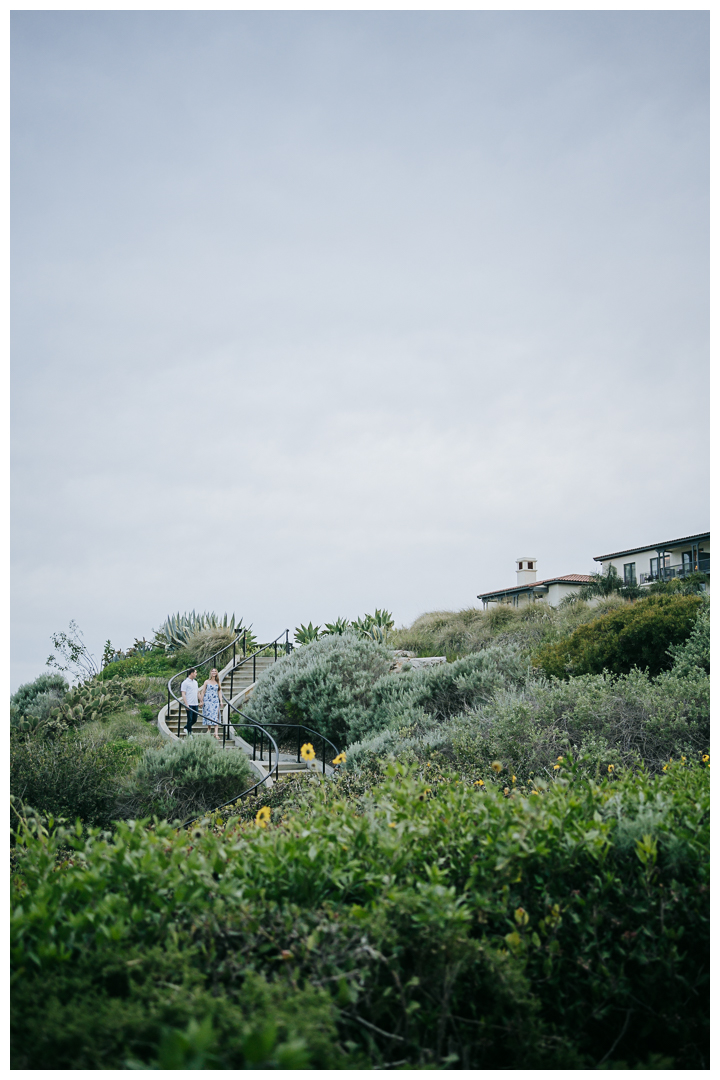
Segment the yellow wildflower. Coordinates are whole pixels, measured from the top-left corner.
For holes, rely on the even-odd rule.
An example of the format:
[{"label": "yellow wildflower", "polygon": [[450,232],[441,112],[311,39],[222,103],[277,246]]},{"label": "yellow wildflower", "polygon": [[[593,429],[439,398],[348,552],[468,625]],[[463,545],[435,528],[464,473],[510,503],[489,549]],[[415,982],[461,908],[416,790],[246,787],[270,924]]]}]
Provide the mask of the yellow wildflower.
[{"label": "yellow wildflower", "polygon": [[709,761],[709,755],[706,754],[702,756],[702,760],[705,764],[706,763]]},{"label": "yellow wildflower", "polygon": [[497,775],[502,770],[503,766],[499,761],[495,761],[491,763],[491,767]]},{"label": "yellow wildflower", "polygon": [[557,761],[561,763],[564,761],[564,757],[562,756],[558,756]]},{"label": "yellow wildflower", "polygon": [[345,752],[340,752],[337,757],[333,759],[332,764],[337,765],[344,764],[347,760]]},{"label": "yellow wildflower", "polygon": [[531,790],[531,792],[532,795],[538,795],[539,793],[539,791],[535,789]]},{"label": "yellow wildflower", "polygon": [[476,786],[484,786],[484,781],[481,779],[474,782]]},{"label": "yellow wildflower", "polygon": [[514,784],[516,781],[516,777],[517,776],[513,775],[511,777],[511,782]]},{"label": "yellow wildflower", "polygon": [[561,767],[561,766],[557,764],[553,766],[554,771],[555,770],[559,770]]},{"label": "yellow wildflower", "polygon": [[667,772],[668,767],[667,763],[666,765],[664,765],[662,770],[663,772]]},{"label": "yellow wildflower", "polygon": [[312,761],[316,755],[312,743],[305,743],[301,748],[300,753],[302,758],[307,762]]},{"label": "yellow wildflower", "polygon": [[390,822],[389,825],[390,828],[395,828],[397,827],[397,823],[395,822]]},{"label": "yellow wildflower", "polygon": [[612,764],[608,766],[608,773],[612,773],[614,770],[614,764],[613,766]]},{"label": "yellow wildflower", "polygon": [[271,815],[271,811],[268,806],[263,807],[257,812],[255,820],[257,825],[264,828],[270,820]]},{"label": "yellow wildflower", "polygon": [[505,796],[508,796],[509,794],[510,789],[507,787],[505,787],[503,792]]},{"label": "yellow wildflower", "polygon": [[681,763],[685,763],[686,762],[686,758],[685,755],[682,755],[681,758]]}]

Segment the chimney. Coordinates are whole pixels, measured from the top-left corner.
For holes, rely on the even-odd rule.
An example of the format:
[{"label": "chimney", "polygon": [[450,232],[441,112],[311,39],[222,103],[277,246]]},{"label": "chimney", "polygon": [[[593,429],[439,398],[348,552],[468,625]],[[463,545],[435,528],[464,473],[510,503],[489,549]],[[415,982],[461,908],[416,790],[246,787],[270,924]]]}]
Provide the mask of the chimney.
[{"label": "chimney", "polygon": [[516,560],[517,570],[517,585],[520,586],[534,583],[536,581],[537,569],[537,560],[533,557],[523,557]]}]

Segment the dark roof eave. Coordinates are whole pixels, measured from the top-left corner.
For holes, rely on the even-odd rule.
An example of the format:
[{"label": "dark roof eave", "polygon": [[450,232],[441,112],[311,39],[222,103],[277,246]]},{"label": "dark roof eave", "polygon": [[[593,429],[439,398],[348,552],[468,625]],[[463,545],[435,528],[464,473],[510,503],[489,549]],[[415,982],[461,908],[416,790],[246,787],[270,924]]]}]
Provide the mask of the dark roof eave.
[{"label": "dark roof eave", "polygon": [[506,589],[496,590],[482,594],[477,594],[477,599],[485,599],[497,596],[503,596],[517,593],[530,592],[541,586],[548,586],[555,584],[575,585],[580,587],[588,583],[588,581],[578,581],[570,580],[566,577],[558,577],[554,579],[545,579],[541,581],[518,586],[510,587]]},{"label": "dark roof eave", "polygon": [[601,562],[610,559],[638,553],[643,551],[660,549],[672,547],[679,544],[696,541],[703,539],[710,540],[710,531],[699,534],[683,537],[657,544],[651,545],[645,545],[631,549],[624,550],[600,556],[593,557],[595,561]]}]

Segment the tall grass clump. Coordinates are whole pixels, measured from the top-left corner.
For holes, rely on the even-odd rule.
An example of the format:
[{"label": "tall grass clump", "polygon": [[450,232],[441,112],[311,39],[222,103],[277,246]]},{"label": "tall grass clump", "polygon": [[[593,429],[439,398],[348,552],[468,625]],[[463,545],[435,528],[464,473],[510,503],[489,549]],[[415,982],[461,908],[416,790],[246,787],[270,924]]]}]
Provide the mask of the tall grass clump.
[{"label": "tall grass clump", "polygon": [[409,627],[395,630],[392,635],[392,643],[395,648],[415,651],[419,656],[442,655],[452,659],[477,652],[491,644],[512,644],[527,650],[537,648],[541,643],[565,636],[578,626],[629,602],[616,595],[591,603],[577,600],[556,610],[541,602],[517,608],[506,605],[498,605],[487,609],[469,608],[456,612],[449,611],[431,612],[422,615]]}]

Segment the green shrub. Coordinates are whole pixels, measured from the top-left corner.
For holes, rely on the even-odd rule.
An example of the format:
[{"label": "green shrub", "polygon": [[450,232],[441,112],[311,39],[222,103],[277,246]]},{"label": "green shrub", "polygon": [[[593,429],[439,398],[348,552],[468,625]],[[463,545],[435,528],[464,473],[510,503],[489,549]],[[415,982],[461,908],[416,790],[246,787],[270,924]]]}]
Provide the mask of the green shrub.
[{"label": "green shrub", "polygon": [[127,777],[117,803],[118,816],[125,818],[141,818],[155,814],[163,818],[184,820],[240,795],[259,779],[242,751],[222,750],[211,737],[200,737],[178,743],[167,743],[155,749],[148,749],[131,776]]},{"label": "green shrub", "polygon": [[528,675],[528,665],[516,648],[494,644],[481,652],[455,661],[426,668],[411,669],[382,677],[374,686],[367,717],[364,723],[356,723],[350,734],[356,738],[371,732],[377,732],[423,717],[441,721],[488,701],[498,689],[523,685]]},{"label": "green shrub", "polygon": [[[598,784],[562,769],[561,779],[531,797],[503,796],[502,782],[481,789],[450,780],[433,788],[395,769],[362,805],[343,797],[331,782],[308,785],[306,807],[265,828],[230,821],[223,832],[121,824],[113,837],[83,837],[29,823],[18,838],[11,941],[13,971],[12,1068],[123,1068],[129,1060],[164,1067],[239,1067],[280,1059],[278,1043],[297,1039],[307,1067],[514,1069],[643,1068],[658,1054],[674,1069],[708,1069],[709,774],[705,768],[673,766],[659,778],[630,773]],[[275,1019],[276,1033],[252,1032]],[[251,1058],[242,1046],[263,1044]]]},{"label": "green shrub", "polygon": [[690,636],[699,609],[703,604],[702,598],[693,595],[675,596],[657,595],[629,604],[579,627],[568,638],[539,648],[534,662],[548,674],[563,678],[571,674],[601,673],[604,669],[616,674],[627,673],[634,667],[648,670],[652,676],[672,666],[672,658],[668,653],[669,647],[680,644]]},{"label": "green shrub", "polygon": [[57,673],[44,673],[32,682],[23,685],[10,697],[10,702],[20,716],[24,716],[32,713],[34,705],[38,698],[47,695],[51,695],[57,700],[61,700],[69,690],[68,684],[64,677]]},{"label": "green shrub", "polygon": [[673,671],[677,676],[693,675],[699,671],[710,672],[710,611],[708,605],[700,609],[691,633],[683,644],[669,646],[668,652],[673,662]]},{"label": "green shrub", "polygon": [[523,779],[544,774],[551,777],[558,758],[569,751],[582,757],[585,770],[605,772],[608,765],[631,767],[643,763],[651,772],[659,772],[671,757],[701,753],[709,746],[709,677],[696,669],[694,676],[681,678],[671,671],[653,679],[637,669],[624,676],[590,675],[530,684],[525,689],[497,694],[491,704],[448,725],[438,747],[447,748],[452,759],[465,764],[502,760],[512,772]]},{"label": "green shrub", "polygon": [[304,724],[320,732],[339,747],[345,745],[350,732],[363,723],[372,698],[372,690],[377,680],[390,669],[391,652],[381,644],[354,634],[326,636],[297,649],[261,674],[246,712],[259,722]]},{"label": "green shrub", "polygon": [[10,699],[10,725],[14,730],[30,734],[42,734],[54,737],[65,729],[66,724],[53,719],[53,713],[63,701],[69,689],[68,684],[61,674],[55,673],[43,673],[33,682],[22,685]]},{"label": "green shrub", "polygon": [[106,665],[96,678],[101,681],[112,680],[129,676],[164,677],[165,682],[183,667],[174,656],[157,649],[146,655],[136,655]]},{"label": "green shrub", "polygon": [[112,741],[100,740],[81,731],[69,731],[52,741],[20,735],[11,737],[10,753],[11,792],[17,799],[48,815],[82,819],[83,824],[107,827],[114,817],[120,777],[131,769],[134,761],[142,752],[142,748],[123,739]]},{"label": "green shrub", "polygon": [[593,773],[610,765],[636,766],[642,761],[651,772],[660,771],[669,758],[705,750],[709,744],[709,676],[697,667],[684,677],[674,670],[653,678],[637,669],[624,676],[586,675],[563,680],[542,678],[496,687],[489,699],[447,715],[422,710],[399,712],[382,728],[348,747],[348,769],[364,768],[379,757],[393,757],[423,762],[439,755],[467,769],[484,769],[497,758],[524,781],[535,775],[551,774],[558,757],[569,750],[583,758],[583,768]]}]

